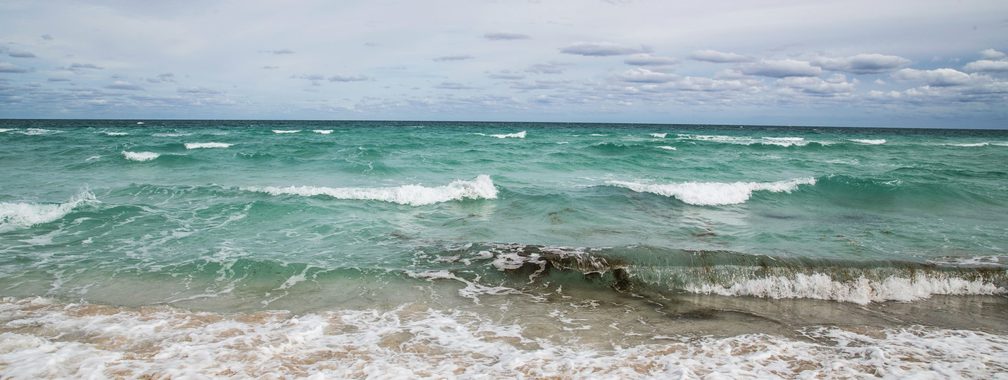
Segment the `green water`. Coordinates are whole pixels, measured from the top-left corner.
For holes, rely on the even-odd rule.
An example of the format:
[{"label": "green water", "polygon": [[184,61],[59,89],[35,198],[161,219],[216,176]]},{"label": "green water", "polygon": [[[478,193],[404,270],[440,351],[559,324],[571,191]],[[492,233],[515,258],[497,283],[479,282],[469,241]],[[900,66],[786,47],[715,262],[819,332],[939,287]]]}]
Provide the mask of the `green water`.
[{"label": "green water", "polygon": [[[696,291],[697,268],[715,268],[709,280],[726,286],[745,279],[826,273],[836,281],[862,276],[877,280],[922,268],[1003,288],[1008,236],[1008,131],[909,130],[665,125],[406,122],[187,121],[66,121],[0,121],[0,295],[39,295],[135,304],[158,303],[241,293],[244,300],[263,306],[280,296],[297,303],[298,288],[320,283],[384,283],[388,292],[441,273],[489,286],[523,283],[536,266],[510,280],[506,256],[543,257],[525,246],[561,251],[560,257],[604,258],[608,263],[596,268],[607,284],[623,282],[675,292]],[[591,271],[553,260],[552,268]],[[615,268],[629,268],[629,279],[612,277]],[[768,261],[787,270],[767,270]]]}]

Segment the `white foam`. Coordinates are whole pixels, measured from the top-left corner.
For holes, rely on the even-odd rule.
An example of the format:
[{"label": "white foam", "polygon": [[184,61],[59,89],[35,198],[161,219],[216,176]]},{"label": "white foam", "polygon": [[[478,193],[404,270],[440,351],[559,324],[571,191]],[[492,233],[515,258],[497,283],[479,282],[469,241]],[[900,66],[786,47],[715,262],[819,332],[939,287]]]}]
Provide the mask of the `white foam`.
[{"label": "white foam", "polygon": [[196,149],[201,149],[222,148],[227,148],[233,145],[228,143],[210,142],[206,142],[204,143],[184,143],[185,147],[189,150]]},{"label": "white foam", "polygon": [[506,138],[517,138],[524,139],[526,136],[527,131],[521,131],[519,132],[507,134],[491,134],[490,136],[497,138],[503,139]]},{"label": "white foam", "polygon": [[983,147],[991,145],[998,146],[1008,146],[1008,142],[979,142],[975,143],[950,143],[945,145],[949,146],[960,147]]},{"label": "white foam", "polygon": [[159,137],[178,137],[189,136],[192,134],[190,133],[185,133],[174,132],[170,133],[156,133],[152,134],[152,136]]},{"label": "white foam", "polygon": [[673,151],[678,149],[676,147],[668,146],[658,146],[659,149]]},{"label": "white foam", "polygon": [[871,145],[881,145],[886,143],[886,139],[850,139],[850,141],[862,144]]},{"label": "white foam", "polygon": [[0,232],[3,232],[37,225],[52,222],[60,219],[69,213],[76,207],[84,203],[96,201],[94,194],[88,191],[76,195],[64,203],[52,204],[16,203],[0,202]]},{"label": "white foam", "polygon": [[[756,144],[769,145],[773,145],[785,147],[796,146],[805,146],[810,142],[800,137],[758,137],[715,135],[701,135],[679,134],[676,137],[681,140],[688,140],[710,142],[743,145],[752,145]],[[824,142],[819,143],[826,144]]]},{"label": "white foam", "polygon": [[124,157],[128,160],[135,161],[150,161],[156,159],[161,155],[159,153],[151,152],[139,152],[123,151],[122,153]]},{"label": "white foam", "polygon": [[298,133],[302,131],[300,130],[271,130],[276,134],[289,134]]},{"label": "white foam", "polygon": [[729,183],[713,182],[687,182],[668,184],[649,184],[636,182],[616,181],[608,181],[607,184],[629,189],[636,192],[646,192],[675,198],[685,203],[693,205],[723,205],[743,203],[749,199],[753,191],[784,192],[789,193],[795,190],[801,185],[814,185],[816,182],[815,178],[809,177],[773,182],[733,182]]},{"label": "white foam", "polygon": [[108,136],[118,137],[119,136],[124,136],[129,135],[128,133],[124,132],[104,131],[102,133]]},{"label": "white foam", "polygon": [[0,133],[5,133],[13,130],[15,129],[4,128],[0,128]]},{"label": "white foam", "polygon": [[340,188],[305,186],[270,187],[249,187],[242,190],[268,193],[274,195],[327,196],[338,199],[361,200],[374,200],[416,206],[466,199],[497,199],[497,189],[488,175],[479,175],[472,181],[456,180],[445,186],[429,187],[418,185],[406,185],[395,187],[373,188]]},{"label": "white foam", "polygon": [[[295,315],[285,312],[227,314],[191,312],[163,307],[132,309],[92,305],[64,305],[45,300],[7,300],[0,305],[0,318],[5,321],[0,334],[0,375],[6,378],[198,378],[209,377],[258,378],[308,377],[319,378],[642,378],[646,379],[749,378],[997,378],[1008,370],[1003,357],[1008,348],[1008,337],[987,332],[920,327],[860,329],[817,325],[795,331],[800,338],[757,333],[731,336],[655,335],[654,340],[604,350],[572,340],[539,338],[536,327],[498,322],[497,318],[453,310],[437,310],[407,305],[394,310],[343,310]],[[558,311],[548,314],[561,323],[585,322]]]},{"label": "white foam", "polygon": [[665,139],[668,133],[651,133],[650,136],[656,138],[658,138]]},{"label": "white foam", "polygon": [[46,135],[48,134],[57,133],[57,131],[45,129],[37,128],[29,128],[23,131],[20,131],[21,134],[34,136],[41,135]]},{"label": "white foam", "polygon": [[330,134],[334,131],[332,130],[313,130],[314,133],[323,134]]},{"label": "white foam", "polygon": [[866,304],[873,302],[896,301],[906,302],[928,298],[932,295],[985,295],[1006,294],[1006,289],[978,280],[969,280],[940,273],[930,274],[919,273],[913,277],[889,277],[882,280],[874,280],[862,277],[852,281],[836,281],[828,275],[820,273],[808,274],[799,273],[792,276],[773,276],[762,278],[740,280],[730,285],[712,284],[686,285],[686,290],[694,293],[730,296],[749,296],[778,299],[802,298],[828,300]]}]

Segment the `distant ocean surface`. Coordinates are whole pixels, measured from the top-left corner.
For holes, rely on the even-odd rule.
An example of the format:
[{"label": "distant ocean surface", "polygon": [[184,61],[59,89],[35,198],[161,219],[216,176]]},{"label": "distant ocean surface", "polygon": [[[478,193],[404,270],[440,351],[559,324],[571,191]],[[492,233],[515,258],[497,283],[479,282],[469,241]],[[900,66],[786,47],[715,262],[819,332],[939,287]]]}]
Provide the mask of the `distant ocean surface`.
[{"label": "distant ocean surface", "polygon": [[0,377],[279,376],[368,377],[563,377],[644,378],[841,376],[1006,378],[1008,369],[1008,131],[668,125],[430,122],[0,120]]}]

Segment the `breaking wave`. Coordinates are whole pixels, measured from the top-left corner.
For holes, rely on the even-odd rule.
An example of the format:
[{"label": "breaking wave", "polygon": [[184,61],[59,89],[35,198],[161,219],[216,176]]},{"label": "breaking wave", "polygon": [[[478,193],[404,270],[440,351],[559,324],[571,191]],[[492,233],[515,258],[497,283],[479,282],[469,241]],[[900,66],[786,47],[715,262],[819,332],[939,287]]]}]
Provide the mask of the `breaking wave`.
[{"label": "breaking wave", "polygon": [[132,161],[150,161],[158,158],[160,155],[159,153],[151,152],[139,152],[123,151],[122,153],[125,159]]},{"label": "breaking wave", "polygon": [[848,141],[850,141],[861,144],[870,145],[881,145],[886,143],[886,139],[851,139]]},{"label": "breaking wave", "polygon": [[198,149],[223,148],[227,148],[233,145],[228,143],[210,142],[203,143],[185,143],[185,148],[189,150]]},{"label": "breaking wave", "polygon": [[686,182],[667,184],[653,184],[623,181],[607,181],[608,185],[626,188],[636,192],[646,192],[675,198],[687,204],[704,206],[738,204],[746,202],[751,196],[754,191],[781,192],[790,193],[802,185],[815,185],[816,178],[808,177],[774,182]]},{"label": "breaking wave", "polygon": [[515,138],[524,139],[526,136],[527,131],[521,131],[519,132],[507,134],[491,134],[490,136],[497,138],[503,139],[506,138]]},{"label": "breaking wave", "polygon": [[273,133],[278,134],[290,134],[297,133],[301,132],[301,130],[272,130]]},{"label": "breaking wave", "polygon": [[76,207],[84,203],[97,200],[92,192],[86,191],[71,198],[67,202],[56,204],[14,203],[0,202],[0,232],[4,232],[17,229],[30,227],[41,224],[53,222],[60,219],[69,213]]},{"label": "breaking wave", "polygon": [[330,129],[328,130],[313,130],[314,133],[321,134],[330,134],[334,131]]},{"label": "breaking wave", "polygon": [[248,187],[241,190],[267,193],[273,195],[325,196],[337,199],[358,200],[374,200],[414,206],[418,206],[467,199],[496,199],[498,192],[491,179],[488,175],[480,175],[471,181],[457,180],[445,186],[429,187],[418,185],[406,185],[395,187],[369,188],[340,188],[305,186],[273,187]]}]

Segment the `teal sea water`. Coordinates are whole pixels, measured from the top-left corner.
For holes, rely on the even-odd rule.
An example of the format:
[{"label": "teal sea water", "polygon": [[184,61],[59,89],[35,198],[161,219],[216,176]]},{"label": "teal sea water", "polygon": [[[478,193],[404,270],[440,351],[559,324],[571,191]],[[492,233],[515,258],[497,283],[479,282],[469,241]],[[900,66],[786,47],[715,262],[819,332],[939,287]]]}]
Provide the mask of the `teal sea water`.
[{"label": "teal sea water", "polygon": [[[42,375],[83,375],[89,369],[127,376],[168,371],[140,357],[127,360],[98,326],[134,326],[160,319],[171,326],[150,330],[159,341],[220,327],[208,318],[229,319],[250,340],[291,339],[296,322],[318,319],[325,342],[306,340],[305,346],[345,347],[375,338],[375,347],[354,347],[358,364],[378,365],[377,352],[397,354],[380,369],[304,359],[320,353],[306,347],[297,365],[247,357],[256,344],[198,366],[199,360],[186,361],[197,373],[229,360],[244,364],[214,369],[221,376],[249,376],[296,369],[351,376],[369,373],[439,374],[446,368],[417,369],[415,356],[449,352],[433,361],[527,376],[703,374],[792,376],[815,368],[816,356],[833,357],[865,345],[905,349],[908,341],[935,339],[956,350],[995,350],[992,359],[949,371],[978,377],[1007,370],[995,360],[1005,347],[1008,275],[1008,141],[1007,131],[865,129],[731,126],[429,122],[196,121],[53,121],[0,121],[0,296],[4,296],[5,341],[31,349],[0,348],[11,375],[32,375],[30,363],[65,349],[54,336],[85,336],[76,345],[96,351],[66,352],[67,371]],[[711,346],[789,347],[778,354],[794,372],[774,372],[774,360],[739,365],[740,353]],[[913,376],[912,365],[886,367],[857,352],[846,369]],[[828,328],[848,319],[887,330],[887,337]],[[472,342],[472,352],[454,352],[440,338]],[[71,358],[85,354],[108,358],[87,368]],[[555,368],[535,361],[545,349],[563,364]],[[573,340],[593,349],[589,354],[560,349]],[[712,340],[696,348],[674,336]],[[937,360],[913,350],[905,355],[927,362]],[[476,350],[495,359],[498,367],[482,362]],[[593,357],[601,373],[576,358]],[[630,358],[651,358],[654,362],[624,365]],[[965,311],[976,315],[961,320],[948,315]],[[941,329],[967,329],[966,338]],[[142,339],[135,330],[119,338]],[[162,348],[151,356],[174,357]],[[816,347],[819,338],[835,344]]]}]

